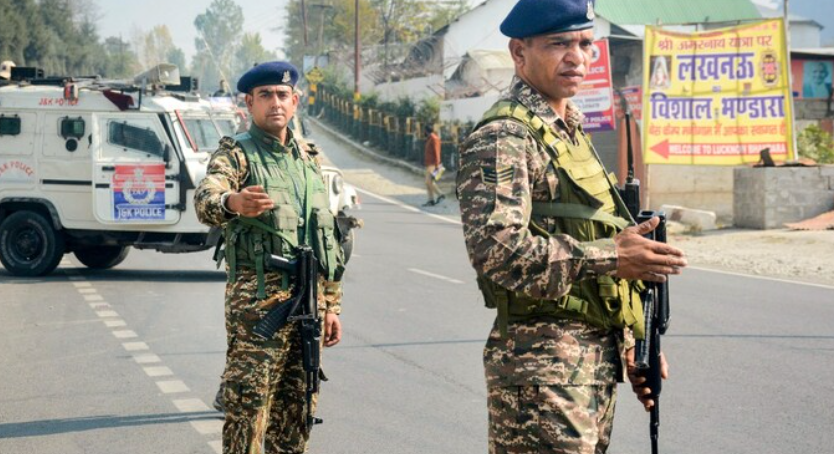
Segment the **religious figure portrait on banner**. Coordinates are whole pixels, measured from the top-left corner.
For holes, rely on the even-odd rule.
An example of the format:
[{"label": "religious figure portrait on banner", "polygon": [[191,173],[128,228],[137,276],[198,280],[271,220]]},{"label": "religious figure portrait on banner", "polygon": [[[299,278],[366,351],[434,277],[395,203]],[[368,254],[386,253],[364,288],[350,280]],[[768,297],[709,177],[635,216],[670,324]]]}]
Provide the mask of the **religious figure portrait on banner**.
[{"label": "religious figure portrait on banner", "polygon": [[834,62],[828,61],[805,61],[803,71],[804,75],[803,80],[803,98],[821,98],[825,99],[831,97],[832,87],[832,73],[834,69]]},{"label": "religious figure portrait on banner", "polygon": [[669,72],[670,65],[668,56],[652,56],[651,61],[650,88],[663,90],[671,88],[671,80]]}]

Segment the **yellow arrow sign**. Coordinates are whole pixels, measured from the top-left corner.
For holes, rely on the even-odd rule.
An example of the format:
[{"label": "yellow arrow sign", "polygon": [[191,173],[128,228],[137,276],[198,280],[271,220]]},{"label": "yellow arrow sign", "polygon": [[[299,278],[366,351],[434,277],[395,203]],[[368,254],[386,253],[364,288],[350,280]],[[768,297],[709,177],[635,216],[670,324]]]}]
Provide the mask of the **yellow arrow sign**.
[{"label": "yellow arrow sign", "polygon": [[305,76],[308,81],[312,84],[317,84],[323,81],[324,77],[323,73],[318,67],[314,67]]}]

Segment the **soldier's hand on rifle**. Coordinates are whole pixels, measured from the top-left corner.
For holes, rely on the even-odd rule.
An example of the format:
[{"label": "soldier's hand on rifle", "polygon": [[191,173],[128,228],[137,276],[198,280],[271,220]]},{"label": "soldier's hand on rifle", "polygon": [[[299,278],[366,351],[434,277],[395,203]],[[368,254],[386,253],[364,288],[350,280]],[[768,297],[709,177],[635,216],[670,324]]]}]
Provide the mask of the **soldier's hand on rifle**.
[{"label": "soldier's hand on rifle", "polygon": [[650,240],[644,237],[655,229],[659,223],[659,218],[655,217],[650,220],[636,226],[626,228],[614,238],[618,257],[618,265],[616,276],[625,279],[639,280],[655,282],[666,282],[666,275],[676,275],[681,273],[681,268],[686,266],[687,262],[682,251],[666,244]]},{"label": "soldier's hand on rifle", "polygon": [[[627,374],[632,386],[633,393],[634,392],[646,411],[650,411],[655,403],[653,400],[648,397],[652,390],[642,384],[646,382],[646,378],[640,375],[640,371],[636,368],[635,361],[635,349],[631,348],[626,352],[627,362]],[[668,364],[662,351],[660,354],[661,376],[664,380],[668,378]]]},{"label": "soldier's hand on rifle", "polygon": [[330,347],[339,343],[341,339],[342,330],[340,321],[338,315],[331,313],[326,313],[324,319],[324,347]]},{"label": "soldier's hand on rifle", "polygon": [[227,209],[244,217],[256,217],[264,212],[273,208],[274,204],[273,202],[262,186],[249,186],[239,192],[229,195],[226,201]]}]

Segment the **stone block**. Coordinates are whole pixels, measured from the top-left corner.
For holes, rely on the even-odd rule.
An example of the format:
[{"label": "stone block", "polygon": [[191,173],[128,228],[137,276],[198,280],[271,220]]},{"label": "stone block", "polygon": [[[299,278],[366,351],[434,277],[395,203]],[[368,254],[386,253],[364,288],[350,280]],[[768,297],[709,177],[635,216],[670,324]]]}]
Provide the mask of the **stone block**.
[{"label": "stone block", "polygon": [[680,223],[692,228],[702,231],[713,230],[717,229],[716,221],[717,217],[715,213],[710,211],[693,209],[680,206],[670,205],[663,205],[659,210],[666,213],[667,219]]}]

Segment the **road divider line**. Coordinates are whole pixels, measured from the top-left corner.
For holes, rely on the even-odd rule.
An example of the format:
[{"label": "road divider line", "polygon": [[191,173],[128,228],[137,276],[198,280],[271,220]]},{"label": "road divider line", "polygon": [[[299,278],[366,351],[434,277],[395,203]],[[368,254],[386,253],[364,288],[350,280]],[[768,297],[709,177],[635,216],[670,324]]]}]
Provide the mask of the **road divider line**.
[{"label": "road divider line", "polygon": [[150,353],[146,353],[148,354],[143,354],[133,355],[133,358],[136,363],[141,364],[159,363],[161,360],[157,355]]},{"label": "road divider line", "polygon": [[357,187],[356,190],[361,193],[397,206],[408,211],[420,213],[432,218],[448,223],[456,225],[462,225],[462,222],[436,214],[427,212],[418,208],[388,197],[380,195]]},{"label": "road divider line", "polygon": [[112,333],[116,338],[120,339],[135,338],[139,336],[134,332],[135,331],[130,330],[120,330],[116,331],[112,331]]},{"label": "road divider line", "polygon": [[197,412],[210,411],[210,409],[201,399],[195,398],[188,399],[181,399],[172,401],[175,406],[180,412],[185,413],[192,413]]},{"label": "road divider line", "polygon": [[144,372],[150,377],[156,377],[170,376],[174,375],[170,368],[163,366],[150,366],[148,367],[143,367]]},{"label": "road divider line", "polygon": [[464,282],[456,279],[451,278],[437,274],[422,270],[414,268],[408,268],[408,270],[414,273],[441,280],[447,282],[455,284],[464,284]]},{"label": "road divider line", "polygon": [[103,310],[101,311],[96,311],[96,315],[102,318],[108,318],[119,317],[119,315],[116,311],[110,310]]},{"label": "road divider line", "polygon": [[96,294],[94,295],[83,295],[83,298],[88,302],[98,301],[102,301],[104,300],[103,296]]},{"label": "road divider line", "polygon": [[162,393],[167,394],[183,393],[191,390],[185,383],[180,380],[165,380],[163,381],[157,381],[156,384]]},{"label": "road divider line", "polygon": [[103,302],[93,302],[89,303],[89,306],[94,309],[107,308],[111,307],[111,305],[105,301],[101,301]]},{"label": "road divider line", "polygon": [[149,346],[144,342],[127,342],[122,344],[123,348],[127,351],[136,351],[149,350]]},{"label": "road divider line", "polygon": [[105,320],[104,322],[107,327],[111,328],[122,327],[126,327],[127,325],[125,321],[123,320]]},{"label": "road divider line", "polygon": [[[73,285],[77,288],[79,288],[92,287],[92,283],[88,282],[73,282]],[[83,280],[84,278],[80,276],[69,276],[69,279],[75,281]]]},{"label": "road divider line", "polygon": [[81,287],[83,288],[78,288],[77,291],[81,294],[93,294],[97,293],[97,290],[93,288],[89,287]]}]

